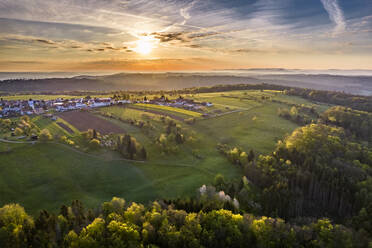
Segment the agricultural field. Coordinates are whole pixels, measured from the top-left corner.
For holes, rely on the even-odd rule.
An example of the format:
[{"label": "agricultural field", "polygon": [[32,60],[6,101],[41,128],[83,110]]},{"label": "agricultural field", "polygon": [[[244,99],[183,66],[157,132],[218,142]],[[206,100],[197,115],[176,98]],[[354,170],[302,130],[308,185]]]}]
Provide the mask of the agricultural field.
[{"label": "agricultural field", "polygon": [[69,123],[60,118],[56,121],[51,120],[50,118],[46,118],[42,116],[37,116],[31,119],[40,129],[47,129],[55,135],[65,135],[69,136],[79,132],[76,128]]},{"label": "agricultural field", "polygon": [[202,115],[201,113],[184,109],[167,106],[158,105],[152,104],[148,104],[138,103],[133,106],[137,106],[141,108],[148,109],[154,109],[159,111],[163,111],[165,113],[170,113],[174,112],[182,115],[188,117],[201,117]]},{"label": "agricultural field", "polygon": [[69,123],[80,131],[86,131],[89,129],[94,129],[103,134],[116,133],[125,133],[125,130],[113,124],[86,111],[82,111],[76,110],[78,111],[73,111],[65,112],[58,114],[58,117]]},{"label": "agricultural field", "polygon": [[[67,204],[74,199],[80,199],[88,206],[94,207],[100,202],[110,199],[114,195],[132,201],[143,202],[163,198],[169,199],[194,195],[198,187],[212,182],[215,174],[222,174],[227,180],[240,176],[240,168],[230,163],[217,149],[218,143],[233,147],[238,147],[245,151],[253,150],[257,154],[270,154],[278,142],[300,125],[278,116],[278,109],[283,108],[289,109],[294,106],[301,106],[313,107],[320,113],[330,106],[310,102],[304,99],[285,95],[281,92],[263,91],[234,91],[226,92],[195,94],[186,98],[213,103],[213,107],[203,109],[200,113],[178,108],[146,104],[132,104],[99,108],[89,111],[75,111],[60,113],[56,121],[40,116],[33,117],[30,121],[42,129],[48,129],[53,137],[66,136],[68,142],[62,143],[58,137],[47,143],[25,144],[6,143],[1,142],[0,184],[1,204],[11,201],[18,201],[29,211],[35,213],[42,208],[54,211],[62,204]],[[103,147],[97,151],[83,147],[89,143],[83,141],[82,134],[89,129],[95,129],[99,134],[97,140],[107,138],[109,133],[115,133],[114,140],[120,134],[128,134],[147,150],[147,160],[133,160],[122,157],[117,151]],[[175,142],[173,132],[178,132],[183,140],[179,143]],[[189,123],[184,120],[192,118],[196,121]],[[202,117],[203,113],[209,113],[207,117]],[[15,177],[19,178],[16,183]]]}]

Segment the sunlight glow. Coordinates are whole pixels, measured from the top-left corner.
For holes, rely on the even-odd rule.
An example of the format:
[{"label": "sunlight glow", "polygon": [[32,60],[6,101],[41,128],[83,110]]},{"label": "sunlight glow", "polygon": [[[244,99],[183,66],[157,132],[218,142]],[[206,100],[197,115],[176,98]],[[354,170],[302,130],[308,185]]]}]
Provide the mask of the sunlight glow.
[{"label": "sunlight glow", "polygon": [[137,41],[136,42],[136,46],[134,50],[138,53],[144,55],[146,55],[150,54],[154,47],[154,45],[152,41],[148,38],[146,37],[142,37]]}]

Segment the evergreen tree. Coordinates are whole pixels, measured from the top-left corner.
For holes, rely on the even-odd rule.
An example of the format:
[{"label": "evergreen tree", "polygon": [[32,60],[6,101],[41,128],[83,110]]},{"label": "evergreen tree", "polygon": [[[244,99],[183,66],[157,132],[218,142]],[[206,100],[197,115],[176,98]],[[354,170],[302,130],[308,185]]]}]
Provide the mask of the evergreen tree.
[{"label": "evergreen tree", "polygon": [[147,153],[145,147],[142,147],[141,152],[140,150],[140,155],[142,159],[146,160],[147,158]]}]

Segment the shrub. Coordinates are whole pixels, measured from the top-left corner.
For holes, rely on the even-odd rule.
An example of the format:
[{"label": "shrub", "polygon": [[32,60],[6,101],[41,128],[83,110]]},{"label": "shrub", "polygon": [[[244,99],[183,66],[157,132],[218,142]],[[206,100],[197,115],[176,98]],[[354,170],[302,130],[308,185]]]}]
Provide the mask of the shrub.
[{"label": "shrub", "polygon": [[22,135],[23,134],[23,130],[21,128],[17,127],[14,132],[15,135],[18,136]]},{"label": "shrub", "polygon": [[89,146],[91,149],[97,149],[99,148],[101,143],[100,142],[98,139],[92,139],[91,141],[90,139]]},{"label": "shrub", "polygon": [[52,140],[53,138],[48,129],[43,129],[40,133],[40,141],[44,142]]},{"label": "shrub", "polygon": [[189,118],[184,120],[186,124],[190,124],[190,125],[195,123],[196,119],[194,118]]}]

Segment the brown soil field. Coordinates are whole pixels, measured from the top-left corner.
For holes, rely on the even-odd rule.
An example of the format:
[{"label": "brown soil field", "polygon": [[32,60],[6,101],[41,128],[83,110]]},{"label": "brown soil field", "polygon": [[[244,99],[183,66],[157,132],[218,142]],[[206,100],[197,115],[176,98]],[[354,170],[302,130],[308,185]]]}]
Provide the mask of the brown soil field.
[{"label": "brown soil field", "polygon": [[74,133],[72,129],[65,124],[60,122],[57,122],[57,124],[71,134],[73,134]]},{"label": "brown soil field", "polygon": [[89,129],[94,129],[100,133],[102,134],[117,133],[125,133],[125,130],[118,126],[108,121],[98,117],[89,112],[85,111],[67,111],[69,112],[65,112],[58,114],[58,116],[68,122],[75,127],[80,131],[85,131]]}]

